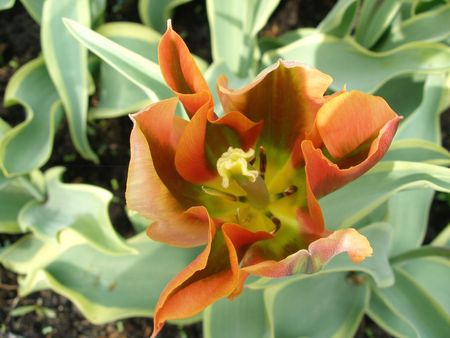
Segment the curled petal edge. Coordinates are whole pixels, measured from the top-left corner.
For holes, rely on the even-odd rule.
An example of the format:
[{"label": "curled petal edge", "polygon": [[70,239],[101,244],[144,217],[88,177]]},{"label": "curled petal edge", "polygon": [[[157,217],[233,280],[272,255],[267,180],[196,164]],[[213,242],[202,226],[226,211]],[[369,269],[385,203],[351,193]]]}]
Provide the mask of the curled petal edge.
[{"label": "curled petal edge", "polygon": [[318,239],[309,245],[308,250],[304,249],[300,250],[295,253],[288,256],[280,261],[265,261],[249,266],[243,267],[243,270],[253,275],[264,277],[278,278],[300,273],[313,273],[319,270],[329,261],[335,256],[341,253],[346,252],[351,260],[356,264],[360,263],[366,258],[372,255],[373,250],[367,238],[354,229],[350,228],[336,231],[327,237]]}]

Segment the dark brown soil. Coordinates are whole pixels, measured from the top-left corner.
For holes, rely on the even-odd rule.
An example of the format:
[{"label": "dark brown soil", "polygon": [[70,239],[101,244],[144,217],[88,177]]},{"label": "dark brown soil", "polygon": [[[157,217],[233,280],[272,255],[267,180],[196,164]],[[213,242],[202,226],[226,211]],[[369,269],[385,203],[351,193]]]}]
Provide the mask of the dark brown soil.
[{"label": "dark brown soil", "polygon": [[[50,291],[43,291],[22,299],[17,297],[17,276],[0,266],[0,337],[12,338],[17,337],[36,338],[45,337],[61,338],[96,337],[120,338],[124,337],[133,338],[150,336],[152,324],[151,319],[134,318],[97,326],[90,324],[68,300]],[[124,193],[129,155],[129,134],[131,130],[131,124],[127,116],[122,118],[96,121],[90,123],[90,142],[100,158],[100,165],[95,165],[82,159],[76,152],[68,135],[67,126],[63,123],[58,130],[52,155],[44,169],[59,165],[66,166],[65,181],[99,185],[113,192],[114,198],[110,207],[110,213],[113,224],[123,236],[128,237],[134,233],[124,211]],[[18,0],[12,10],[0,12],[0,96],[3,97],[5,87],[12,74],[22,65],[40,54],[39,27],[26,13]],[[335,0],[284,0],[263,30],[265,35],[277,35],[297,27],[315,27],[334,4]],[[174,14],[173,23],[175,28],[183,37],[192,51],[206,60],[211,62],[209,32],[204,1],[195,0],[178,8]],[[139,22],[136,0],[108,0],[106,21],[132,21]],[[429,237],[433,235],[450,221],[447,201],[436,201],[433,205]],[[201,324],[184,327],[167,325],[160,337],[202,337]],[[57,317],[39,316],[34,312],[21,316],[12,317],[9,312],[24,305],[35,305],[39,308],[50,308]],[[365,318],[357,334],[357,338],[368,337],[386,338],[390,337],[369,320]],[[0,116],[14,125],[24,119],[23,109],[19,107],[5,108],[0,105]],[[17,237],[0,235],[0,244],[10,241],[14,241]],[[441,122],[449,130],[450,117],[448,111]],[[444,136],[444,143],[449,147],[449,136],[447,132]]]}]

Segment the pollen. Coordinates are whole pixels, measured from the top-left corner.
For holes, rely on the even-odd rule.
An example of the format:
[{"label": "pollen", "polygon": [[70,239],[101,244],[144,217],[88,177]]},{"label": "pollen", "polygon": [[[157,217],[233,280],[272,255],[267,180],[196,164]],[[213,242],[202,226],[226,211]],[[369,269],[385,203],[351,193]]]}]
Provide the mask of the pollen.
[{"label": "pollen", "polygon": [[254,183],[259,174],[260,173],[256,170],[249,169],[249,163],[254,157],[255,151],[251,147],[249,150],[245,151],[239,148],[229,147],[227,151],[218,159],[217,164],[217,169],[218,173],[222,178],[222,185],[224,188],[228,188],[230,183],[230,178],[235,177],[243,177],[247,178],[250,182]]}]

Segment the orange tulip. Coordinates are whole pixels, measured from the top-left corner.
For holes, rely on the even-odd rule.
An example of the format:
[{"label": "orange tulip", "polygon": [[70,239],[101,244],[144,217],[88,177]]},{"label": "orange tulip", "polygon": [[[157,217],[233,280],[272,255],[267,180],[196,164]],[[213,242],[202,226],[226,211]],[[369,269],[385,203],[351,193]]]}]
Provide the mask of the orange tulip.
[{"label": "orange tulip", "polygon": [[[239,294],[248,275],[280,277],[302,272],[315,272],[335,255],[346,251],[353,262],[358,263],[373,253],[367,239],[353,229],[326,231],[317,199],[339,188],[363,174],[381,159],[391,142],[400,119],[382,98],[355,91],[341,91],[329,96],[324,95],[333,78],[318,70],[300,63],[281,60],[265,70],[250,84],[239,90],[228,89],[225,77],[218,79],[217,89],[224,111],[223,117],[216,116],[211,92],[183,40],[170,26],[159,44],[160,70],[177,97],[155,103],[131,116],[134,125],[131,135],[131,154],[126,195],[128,207],[153,220],[147,232],[151,239],[182,247],[206,246],[202,253],[170,282],[162,293],[155,310],[153,338],[158,334],[167,320],[193,316],[221,297],[234,297]],[[179,100],[184,107],[191,121],[183,120],[174,114]]]}]

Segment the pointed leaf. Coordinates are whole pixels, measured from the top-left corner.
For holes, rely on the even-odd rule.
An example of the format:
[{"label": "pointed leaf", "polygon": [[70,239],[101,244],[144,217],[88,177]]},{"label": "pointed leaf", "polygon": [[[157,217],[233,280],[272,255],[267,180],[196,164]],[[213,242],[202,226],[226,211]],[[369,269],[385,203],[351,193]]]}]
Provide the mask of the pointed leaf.
[{"label": "pointed leaf", "polygon": [[388,27],[401,7],[402,1],[388,1],[366,0],[362,4],[358,25],[357,24],[355,35],[356,41],[366,48],[371,48],[377,41]]},{"label": "pointed leaf", "polygon": [[0,11],[2,10],[6,10],[12,7],[13,7],[13,6],[15,2],[15,0],[0,0]]},{"label": "pointed leaf", "polygon": [[401,22],[401,24],[394,26],[387,38],[387,39],[382,42],[380,47],[376,48],[379,50],[386,50],[393,49],[404,44],[416,41],[442,41],[450,36],[450,28],[448,24],[450,21],[450,4],[447,4],[436,9],[424,12],[409,19]]},{"label": "pointed leaf", "polygon": [[207,0],[207,10],[211,33],[212,53],[214,62],[224,61],[231,70],[237,75],[243,77],[247,76],[253,69],[253,58],[257,42],[256,37],[259,30],[263,28],[272,13],[279,3],[279,0],[264,0],[260,1],[254,0],[245,1],[235,0],[224,1],[218,0]]},{"label": "pointed leaf", "polygon": [[166,98],[172,96],[172,92],[165,84],[158,66],[156,63],[146,59],[140,55],[125,48],[82,25],[73,20],[63,19],[65,24],[70,33],[90,50],[132,82],[143,90],[149,98],[154,100]]},{"label": "pointed leaf", "polygon": [[17,183],[11,180],[8,182],[6,182],[4,186],[0,188],[0,233],[10,233],[8,234],[22,233],[23,232],[18,223],[18,216],[21,209],[29,202],[33,200],[33,197],[24,189]]},{"label": "pointed leaf", "polygon": [[20,0],[20,1],[27,11],[30,16],[38,23],[41,23],[42,11],[45,0]]},{"label": "pointed leaf", "polygon": [[108,204],[112,197],[110,192],[95,186],[80,184],[64,184],[60,181],[63,170],[62,168],[53,168],[46,172],[45,177],[48,198],[45,202],[32,202],[22,209],[19,220],[22,229],[29,229],[41,239],[57,242],[62,231],[68,230],[83,238],[98,249],[113,255],[129,253],[133,251],[120,237],[114,230],[110,222],[108,214]]},{"label": "pointed leaf", "polygon": [[49,158],[52,150],[55,130],[63,115],[62,105],[57,92],[48,74],[43,58],[39,57],[20,68],[14,75],[8,84],[5,95],[5,106],[20,104],[24,106],[27,115],[25,120],[9,130],[5,135],[0,144],[0,152],[1,166],[7,175],[18,175],[27,173],[45,164]]},{"label": "pointed leaf", "polygon": [[90,147],[87,137],[87,116],[89,88],[88,78],[87,49],[79,44],[64,27],[62,18],[67,17],[81,22],[86,25],[90,25],[90,9],[88,0],[47,0],[44,4],[42,17],[41,32],[42,49],[49,74],[53,81],[62,101],[65,110],[72,139],[76,148],[83,157],[95,161],[99,160]]},{"label": "pointed leaf", "polygon": [[138,5],[139,15],[143,23],[148,26],[162,33],[166,30],[166,21],[170,18],[173,10],[178,6],[189,2],[193,0],[139,0]]},{"label": "pointed leaf", "polygon": [[[98,93],[98,102],[89,112],[93,118],[107,118],[120,116],[137,111],[151,103],[150,99],[144,91],[103,60],[100,65],[100,73]],[[136,23],[116,22],[103,25],[98,28],[97,32],[112,41],[130,50],[157,64],[157,48],[160,37],[159,34],[144,26]]]},{"label": "pointed leaf", "polygon": [[284,47],[267,53],[263,59],[265,66],[275,62],[280,58],[288,60],[300,60],[304,63],[311,65],[332,76],[334,81],[330,88],[337,92],[345,85],[350,89],[356,89],[365,92],[373,92],[380,88],[385,82],[399,75],[417,72],[428,73],[450,69],[450,48],[440,44],[421,42],[406,45],[389,52],[377,53],[364,49],[351,39],[339,39],[331,36],[320,34],[314,34]]},{"label": "pointed leaf", "polygon": [[[450,326],[450,319],[448,314],[426,289],[425,289],[415,280],[408,274],[399,269],[394,269],[396,282],[391,288],[377,289],[373,288],[372,291],[384,302],[386,307],[390,308],[393,312],[398,314],[398,318],[402,318],[407,323],[402,326],[412,327],[418,332],[418,336],[423,338],[434,337],[447,336],[445,332]],[[389,320],[383,320],[377,323],[390,332],[397,332],[399,324],[394,327],[389,327]],[[377,316],[373,316],[373,320],[377,321]],[[371,310],[369,307],[369,315],[371,315]],[[389,315],[389,313],[385,313],[384,316]]]},{"label": "pointed leaf", "polygon": [[433,239],[432,245],[437,246],[439,246],[450,247],[450,224],[448,224],[434,240]]},{"label": "pointed leaf", "polygon": [[356,11],[358,7],[358,0],[339,0],[334,6],[324,19],[320,23],[317,28],[321,33],[333,35],[341,38],[349,34],[355,17]]}]

